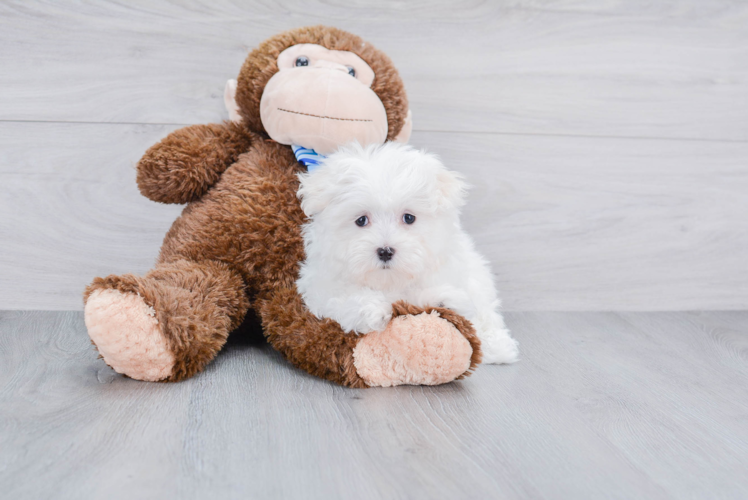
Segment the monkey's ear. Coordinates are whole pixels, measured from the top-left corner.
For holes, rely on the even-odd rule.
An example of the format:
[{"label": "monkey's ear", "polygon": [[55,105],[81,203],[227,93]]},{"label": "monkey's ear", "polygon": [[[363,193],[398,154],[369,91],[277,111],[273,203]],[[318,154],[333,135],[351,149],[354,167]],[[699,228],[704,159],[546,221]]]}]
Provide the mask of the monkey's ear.
[{"label": "monkey's ear", "polygon": [[407,144],[411,135],[412,129],[412,114],[411,110],[408,110],[403,126],[398,134],[393,140],[400,143]]},{"label": "monkey's ear", "polygon": [[229,115],[229,119],[236,123],[243,121],[239,113],[239,109],[235,99],[237,87],[237,80],[233,79],[229,79],[226,83],[224,94],[224,103]]}]

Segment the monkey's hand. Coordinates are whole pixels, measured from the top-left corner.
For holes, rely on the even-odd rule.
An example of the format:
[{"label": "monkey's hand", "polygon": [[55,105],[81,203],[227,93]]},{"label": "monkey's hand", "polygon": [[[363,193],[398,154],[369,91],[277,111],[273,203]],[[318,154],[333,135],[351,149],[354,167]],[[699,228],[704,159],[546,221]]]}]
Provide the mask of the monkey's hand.
[{"label": "monkey's hand", "polygon": [[221,124],[197,125],[190,126],[174,131],[160,142],[148,149],[137,165],[137,183],[142,194],[152,200],[157,202],[182,204],[199,199],[220,177],[224,170],[236,161],[240,155],[250,150],[250,134],[243,125],[229,122],[225,122]]},{"label": "monkey's hand", "polygon": [[450,310],[442,308],[422,308],[402,302],[392,304],[393,318],[384,330],[370,333],[361,337],[353,352],[354,364],[358,374],[368,386],[423,385],[438,385],[468,376],[481,360],[481,343],[469,321]]}]

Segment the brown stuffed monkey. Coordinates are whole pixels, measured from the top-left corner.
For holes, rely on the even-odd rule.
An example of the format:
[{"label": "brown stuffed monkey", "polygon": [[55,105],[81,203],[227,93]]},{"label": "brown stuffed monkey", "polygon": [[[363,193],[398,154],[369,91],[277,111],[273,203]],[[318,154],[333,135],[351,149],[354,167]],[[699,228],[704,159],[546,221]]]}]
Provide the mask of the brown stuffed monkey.
[{"label": "brown stuffed monkey", "polygon": [[85,292],[85,321],[90,336],[107,365],[132,378],[150,381],[180,381],[202,370],[215,356],[251,308],[259,318],[269,343],[294,365],[314,375],[351,387],[445,383],[466,376],[480,361],[480,344],[469,322],[454,312],[440,308],[423,309],[404,303],[393,304],[393,319],[384,331],[361,335],[344,332],[333,320],[317,318],[307,310],[295,286],[300,262],[304,259],[301,225],[306,221],[297,198],[298,174],[306,169],[297,160],[289,144],[298,144],[324,154],[353,139],[365,144],[406,139],[410,132],[410,117],[403,83],[388,57],[356,36],[334,28],[317,26],[292,30],[268,39],[250,53],[241,70],[231,102],[235,102],[235,120],[221,124],[188,126],[172,133],[145,153],[137,167],[137,183],[142,194],[157,202],[188,204],[166,235],[155,268],[143,276],[128,274],[95,279]]}]

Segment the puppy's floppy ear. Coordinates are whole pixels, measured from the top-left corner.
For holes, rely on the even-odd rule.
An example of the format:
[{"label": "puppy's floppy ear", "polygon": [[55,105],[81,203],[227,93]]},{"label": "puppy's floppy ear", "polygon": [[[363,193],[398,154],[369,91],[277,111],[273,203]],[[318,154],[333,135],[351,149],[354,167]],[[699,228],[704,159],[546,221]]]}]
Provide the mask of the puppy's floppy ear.
[{"label": "puppy's floppy ear", "polygon": [[464,205],[467,192],[469,187],[462,174],[449,170],[442,166],[437,173],[438,204],[440,208],[449,211],[460,208]]},{"label": "puppy's floppy ear", "polygon": [[323,166],[312,172],[299,174],[300,186],[297,195],[301,200],[301,207],[305,214],[310,217],[320,212],[326,208],[332,200],[334,195],[333,190],[334,184],[331,171],[332,169]]}]

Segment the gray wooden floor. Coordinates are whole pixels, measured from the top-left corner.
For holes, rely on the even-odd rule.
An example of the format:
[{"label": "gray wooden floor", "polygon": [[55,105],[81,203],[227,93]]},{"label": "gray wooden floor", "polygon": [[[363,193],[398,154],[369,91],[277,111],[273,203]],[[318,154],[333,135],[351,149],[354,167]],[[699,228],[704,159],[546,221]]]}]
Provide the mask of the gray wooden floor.
[{"label": "gray wooden floor", "polygon": [[[230,0],[53,2],[0,0],[0,498],[537,498],[560,499],[637,498],[748,498],[748,81],[748,3],[731,0],[534,1],[424,0],[235,2]],[[511,330],[521,342],[523,360],[512,367],[480,367],[472,378],[445,386],[349,390],[313,378],[294,369],[267,347],[234,344],[199,376],[172,386],[123,379],[106,367],[89,345],[80,313],[82,288],[96,275],[149,270],[167,229],[182,207],[153,204],[136,192],[134,164],[147,148],[178,127],[226,119],[221,96],[226,79],[235,77],[249,49],[281,30],[319,22],[356,32],[389,54],[403,75],[414,115],[413,144],[436,152],[475,185],[462,220],[494,267]]]},{"label": "gray wooden floor", "polygon": [[202,374],[186,382],[170,385],[138,382],[118,376],[99,359],[87,340],[81,312],[2,312],[0,320],[0,497],[11,499],[160,498],[518,498],[581,499],[618,498],[748,498],[748,312],[675,313],[510,313],[506,319],[522,345],[522,360],[514,366],[481,366],[470,379],[442,386],[354,390],[338,387],[294,369],[267,347],[231,346]]}]

